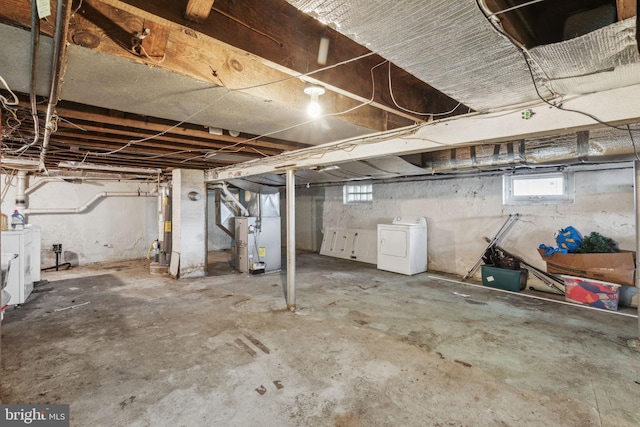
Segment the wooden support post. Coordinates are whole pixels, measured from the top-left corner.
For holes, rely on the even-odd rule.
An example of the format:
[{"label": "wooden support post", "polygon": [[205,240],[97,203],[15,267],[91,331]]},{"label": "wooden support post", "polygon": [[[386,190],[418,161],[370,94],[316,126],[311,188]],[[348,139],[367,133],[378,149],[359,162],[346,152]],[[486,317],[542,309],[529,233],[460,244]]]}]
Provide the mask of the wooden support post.
[{"label": "wooden support post", "polygon": [[214,2],[214,0],[189,0],[186,9],[185,14],[185,18],[192,21],[199,22],[206,20],[209,15]]}]

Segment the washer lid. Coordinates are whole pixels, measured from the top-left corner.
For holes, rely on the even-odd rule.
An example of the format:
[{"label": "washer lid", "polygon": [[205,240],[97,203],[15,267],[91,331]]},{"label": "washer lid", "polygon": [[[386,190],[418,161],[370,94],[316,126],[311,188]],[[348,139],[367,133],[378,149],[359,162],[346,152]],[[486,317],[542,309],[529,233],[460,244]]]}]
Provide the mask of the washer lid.
[{"label": "washer lid", "polygon": [[426,227],[427,223],[426,222],[426,218],[419,216],[396,216],[391,224],[396,225],[400,225],[421,226]]}]

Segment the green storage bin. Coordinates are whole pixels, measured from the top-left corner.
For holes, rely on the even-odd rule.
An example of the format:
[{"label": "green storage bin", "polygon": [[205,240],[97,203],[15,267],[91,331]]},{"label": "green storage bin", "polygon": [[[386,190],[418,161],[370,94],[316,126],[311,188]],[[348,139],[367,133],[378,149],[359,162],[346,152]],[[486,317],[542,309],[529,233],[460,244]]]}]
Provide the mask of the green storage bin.
[{"label": "green storage bin", "polygon": [[526,286],[528,272],[526,269],[512,270],[500,268],[488,265],[481,265],[482,277],[482,281],[484,286],[516,292],[524,290]]}]

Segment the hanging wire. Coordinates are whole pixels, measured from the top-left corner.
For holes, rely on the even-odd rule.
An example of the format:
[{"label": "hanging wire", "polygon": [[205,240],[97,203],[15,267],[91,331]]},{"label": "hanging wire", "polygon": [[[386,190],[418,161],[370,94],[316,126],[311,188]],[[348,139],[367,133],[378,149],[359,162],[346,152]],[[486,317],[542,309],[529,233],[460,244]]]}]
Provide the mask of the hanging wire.
[{"label": "hanging wire", "polygon": [[[626,128],[613,125],[600,119],[596,116],[590,113],[584,111],[564,107],[560,104],[551,102],[544,97],[540,93],[533,69],[530,62],[534,62],[541,71],[546,75],[544,68],[539,65],[531,56],[527,48],[521,44],[501,28],[494,21],[487,12],[481,2],[481,0],[476,0],[476,4],[478,8],[488,21],[496,32],[501,35],[513,44],[521,53],[527,66],[537,97],[546,104],[552,107],[563,111],[576,113],[585,116],[602,125],[611,128],[624,131]],[[552,91],[553,97],[557,96]]]}]

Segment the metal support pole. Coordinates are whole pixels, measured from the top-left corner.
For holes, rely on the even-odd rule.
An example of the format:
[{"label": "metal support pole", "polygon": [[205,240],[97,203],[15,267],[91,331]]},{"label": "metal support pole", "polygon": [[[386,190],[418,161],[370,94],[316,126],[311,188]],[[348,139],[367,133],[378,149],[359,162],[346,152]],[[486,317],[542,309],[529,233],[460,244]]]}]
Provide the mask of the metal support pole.
[{"label": "metal support pole", "polygon": [[287,251],[287,275],[286,298],[287,308],[292,311],[295,311],[296,300],[295,295],[295,247],[296,243],[295,234],[295,171],[289,168],[286,172],[286,199],[287,231],[286,235],[287,243],[286,247]]},{"label": "metal support pole", "polygon": [[[640,210],[639,206],[640,198],[640,160],[634,160],[634,196],[635,218],[635,225],[636,261],[635,284],[638,292],[638,296],[640,299],[640,278],[638,272],[640,271],[639,266],[640,244]],[[640,304],[638,304],[638,341],[640,341]]]}]

